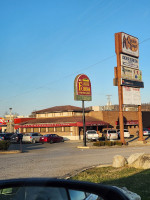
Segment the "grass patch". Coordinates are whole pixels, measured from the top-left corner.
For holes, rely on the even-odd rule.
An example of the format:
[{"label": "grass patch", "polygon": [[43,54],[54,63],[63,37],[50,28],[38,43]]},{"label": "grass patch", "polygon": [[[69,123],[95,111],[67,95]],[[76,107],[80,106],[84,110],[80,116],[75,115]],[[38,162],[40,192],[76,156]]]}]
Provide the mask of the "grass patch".
[{"label": "grass patch", "polygon": [[111,185],[121,187],[126,187],[127,189],[140,195],[142,199],[146,200],[150,200],[150,170],[145,170],[132,168],[126,167],[121,168],[105,167],[95,168],[84,171],[73,177],[70,179],[76,180],[93,182],[98,183],[102,183],[106,185]]},{"label": "grass patch", "polygon": [[5,140],[1,140],[3,141],[0,141],[0,149],[1,151],[6,150],[8,150],[10,143],[10,141]]}]

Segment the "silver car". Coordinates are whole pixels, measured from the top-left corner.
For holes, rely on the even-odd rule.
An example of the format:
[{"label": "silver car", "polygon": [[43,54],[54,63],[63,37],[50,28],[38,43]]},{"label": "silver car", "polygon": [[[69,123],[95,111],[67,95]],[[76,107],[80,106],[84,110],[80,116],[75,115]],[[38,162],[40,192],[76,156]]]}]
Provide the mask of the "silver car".
[{"label": "silver car", "polygon": [[23,135],[22,142],[27,143],[34,143],[39,142],[40,138],[42,135],[39,133],[25,133],[27,134]]},{"label": "silver car", "polygon": [[114,129],[110,129],[112,130],[104,130],[103,133],[103,137],[104,137],[109,140],[119,139],[118,138],[118,134],[116,130]]}]

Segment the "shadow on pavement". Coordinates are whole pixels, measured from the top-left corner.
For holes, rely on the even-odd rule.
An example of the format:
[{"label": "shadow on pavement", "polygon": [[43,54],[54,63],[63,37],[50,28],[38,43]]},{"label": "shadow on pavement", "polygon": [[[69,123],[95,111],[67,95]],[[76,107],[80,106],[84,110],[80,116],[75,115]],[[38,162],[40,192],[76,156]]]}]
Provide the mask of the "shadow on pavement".
[{"label": "shadow on pavement", "polygon": [[150,137],[150,136],[148,136],[144,138],[146,139],[144,140],[148,140]]},{"label": "shadow on pavement", "polygon": [[131,135],[132,136],[129,138],[132,138],[127,141],[130,142],[137,141],[139,137],[137,136]]},{"label": "shadow on pavement", "polygon": [[45,148],[44,145],[43,147],[41,143],[30,144],[28,143],[24,144],[26,143],[21,144],[23,143],[19,144],[20,143],[12,143],[9,148],[8,150],[13,151],[14,150],[18,150],[22,152],[23,153],[29,152],[31,150],[41,149]]}]

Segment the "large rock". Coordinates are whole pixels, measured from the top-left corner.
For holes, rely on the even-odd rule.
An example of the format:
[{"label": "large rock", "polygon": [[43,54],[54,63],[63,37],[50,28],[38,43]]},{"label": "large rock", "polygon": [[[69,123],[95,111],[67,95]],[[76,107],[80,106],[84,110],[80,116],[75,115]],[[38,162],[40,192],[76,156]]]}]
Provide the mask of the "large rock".
[{"label": "large rock", "polygon": [[129,165],[136,161],[140,156],[144,155],[144,153],[134,153],[136,154],[132,154],[127,160],[128,164]]},{"label": "large rock", "polygon": [[112,166],[117,168],[122,167],[124,167],[127,163],[127,159],[120,155],[116,155],[115,157],[114,155],[113,162]]},{"label": "large rock", "polygon": [[142,155],[132,163],[129,165],[131,167],[143,169],[150,169],[150,154],[146,154]]}]

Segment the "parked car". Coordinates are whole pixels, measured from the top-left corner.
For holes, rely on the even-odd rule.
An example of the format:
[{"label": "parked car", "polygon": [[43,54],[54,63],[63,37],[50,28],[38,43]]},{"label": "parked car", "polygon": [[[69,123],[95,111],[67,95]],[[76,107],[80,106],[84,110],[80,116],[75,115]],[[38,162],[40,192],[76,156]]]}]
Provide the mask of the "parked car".
[{"label": "parked car", "polygon": [[86,132],[86,136],[87,140],[98,140],[99,136],[96,130],[87,130]]},{"label": "parked car", "polygon": [[20,134],[15,133],[11,136],[10,141],[12,143],[18,143],[22,142],[23,134],[20,133]]},{"label": "parked car", "polygon": [[4,135],[5,137],[4,133],[0,133],[0,141],[3,140],[4,140]]},{"label": "parked car", "polygon": [[[145,136],[149,136],[150,134],[150,130],[147,128],[143,128],[143,135]],[[136,132],[137,136],[139,136],[139,131]]]},{"label": "parked car", "polygon": [[15,133],[4,133],[4,140],[10,140],[11,138],[11,136]]},{"label": "parked car", "polygon": [[47,143],[45,142],[50,143],[63,142],[64,142],[64,138],[56,134],[48,134],[46,135],[42,135],[44,136],[40,137],[40,142],[43,143]]},{"label": "parked car", "polygon": [[[124,129],[124,137],[126,138],[130,138],[130,134],[128,130],[129,129]],[[118,135],[118,138],[120,138],[120,130],[117,131]]]},{"label": "parked car", "polygon": [[113,129],[109,130],[104,130],[103,133],[103,137],[105,137],[105,139],[111,140],[118,139],[118,135],[117,130]]},{"label": "parked car", "polygon": [[25,133],[27,134],[23,135],[22,142],[27,143],[27,142],[30,143],[35,143],[40,141],[40,137],[43,136],[39,133]]}]

